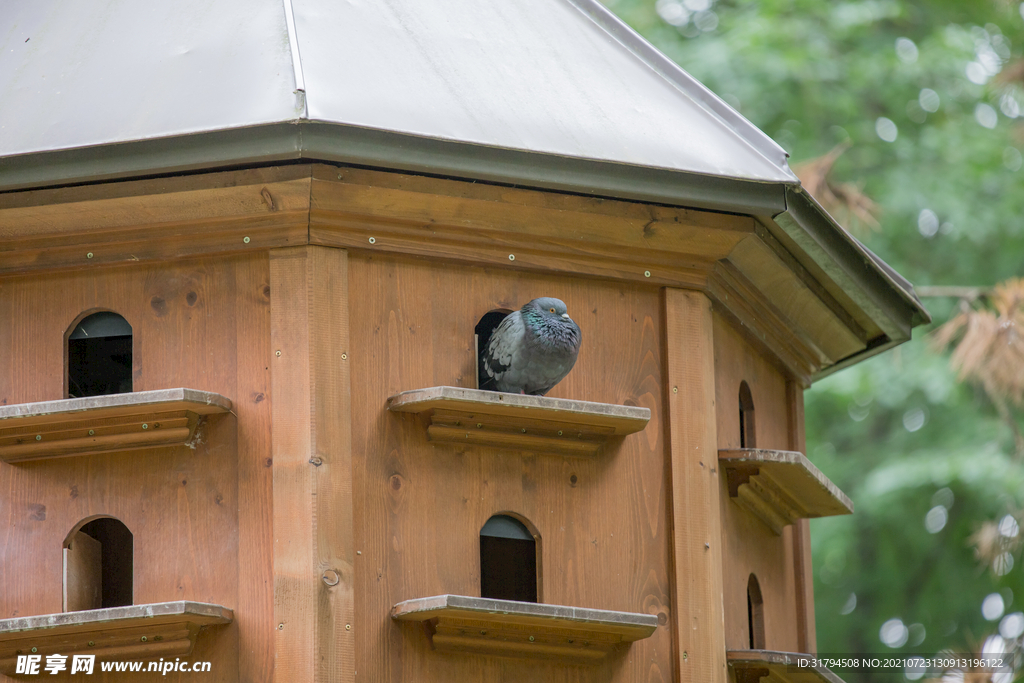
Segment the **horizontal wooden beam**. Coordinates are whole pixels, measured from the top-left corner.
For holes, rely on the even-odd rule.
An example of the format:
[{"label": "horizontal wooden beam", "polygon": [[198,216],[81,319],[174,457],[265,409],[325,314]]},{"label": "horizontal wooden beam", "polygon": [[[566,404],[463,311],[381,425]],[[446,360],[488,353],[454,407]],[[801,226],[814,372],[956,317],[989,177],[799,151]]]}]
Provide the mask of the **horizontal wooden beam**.
[{"label": "horizontal wooden beam", "polygon": [[391,172],[309,164],[0,194],[0,275],[172,259],[203,254],[227,254],[305,245],[318,245],[484,266],[607,279],[702,291],[801,384],[808,385],[812,375],[863,349],[875,331],[862,326],[863,311],[847,311],[834,283],[818,282],[824,275],[808,269],[753,217]]}]

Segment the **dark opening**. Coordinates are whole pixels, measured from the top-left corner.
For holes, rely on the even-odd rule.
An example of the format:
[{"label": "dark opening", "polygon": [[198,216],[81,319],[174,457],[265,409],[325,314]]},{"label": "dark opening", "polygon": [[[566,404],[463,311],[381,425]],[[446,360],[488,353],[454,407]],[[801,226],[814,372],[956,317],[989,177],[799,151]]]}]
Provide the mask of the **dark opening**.
[{"label": "dark opening", "polygon": [[133,605],[133,535],[123,523],[113,518],[99,518],[83,525],[78,531],[71,535],[65,544],[64,557],[64,610],[75,611]]},{"label": "dark opening", "polygon": [[739,399],[740,448],[755,448],[754,406],[750,388],[744,380],[740,386]]},{"label": "dark opening", "polygon": [[480,531],[481,575],[481,597],[535,603],[538,601],[536,540],[524,524],[514,518],[504,515],[497,515],[490,518]]},{"label": "dark opening", "polygon": [[493,332],[505,317],[509,315],[511,310],[495,309],[485,314],[477,324],[475,328],[476,340],[478,381],[477,388],[494,390],[492,379],[486,375],[480,362],[481,354],[487,347]]},{"label": "dark opening", "polygon": [[765,641],[765,636],[762,594],[756,577],[753,573],[749,576],[747,591],[749,644],[750,649],[762,650],[766,648]]},{"label": "dark opening", "polygon": [[84,318],[71,333],[68,339],[68,396],[72,398],[132,392],[132,327],[122,316],[112,312],[98,312]]}]

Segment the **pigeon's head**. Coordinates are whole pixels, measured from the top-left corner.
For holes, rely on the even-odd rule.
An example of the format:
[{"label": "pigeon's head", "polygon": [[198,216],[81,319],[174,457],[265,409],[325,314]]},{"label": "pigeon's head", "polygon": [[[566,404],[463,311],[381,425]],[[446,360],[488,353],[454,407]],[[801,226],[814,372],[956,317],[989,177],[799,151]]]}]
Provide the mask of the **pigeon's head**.
[{"label": "pigeon's head", "polygon": [[559,299],[550,297],[543,297],[532,300],[523,307],[524,310],[530,310],[535,313],[546,319],[555,319],[565,321],[572,321],[567,312],[567,308],[564,302]]}]

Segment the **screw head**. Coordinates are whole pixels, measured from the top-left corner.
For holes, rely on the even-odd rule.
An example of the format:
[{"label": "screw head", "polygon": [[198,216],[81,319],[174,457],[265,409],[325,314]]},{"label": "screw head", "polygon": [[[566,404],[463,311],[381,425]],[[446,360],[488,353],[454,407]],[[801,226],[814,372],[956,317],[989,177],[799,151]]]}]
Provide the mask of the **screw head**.
[{"label": "screw head", "polygon": [[481,428],[482,428],[482,423],[477,423],[476,426],[478,429]]},{"label": "screw head", "polygon": [[148,424],[147,423],[143,423],[142,425],[142,429],[145,430],[149,429],[148,428]]},{"label": "screw head", "polygon": [[249,236],[245,236],[244,238],[243,236],[243,243],[247,244],[250,243],[250,238]]},{"label": "screw head", "polygon": [[343,353],[341,356],[342,360],[347,360],[347,353]]},{"label": "screw head", "polygon": [[514,254],[510,254],[508,258],[509,258],[510,261],[514,261],[515,260],[515,256]]},{"label": "screw head", "polygon": [[346,624],[345,627],[346,630],[351,630],[351,624]]},{"label": "screw head", "polygon": [[281,355],[281,351],[279,350],[277,351],[276,352],[276,356],[280,357]]},{"label": "screw head", "polygon": [[88,641],[88,646],[91,647],[95,646],[95,642],[93,641]]},{"label": "screw head", "polygon": [[563,435],[563,431],[561,430],[560,429],[557,433],[558,436],[562,436]]},{"label": "screw head", "polygon": [[284,629],[284,625],[283,623],[279,623],[278,628],[278,630],[282,630]]},{"label": "screw head", "polygon": [[94,436],[95,435],[95,431],[92,429],[91,428],[88,432],[89,437],[90,436]]},{"label": "screw head", "polygon": [[673,387],[672,391],[674,392],[672,393],[678,393],[678,387]]},{"label": "screw head", "polygon": [[41,441],[42,438],[41,435],[36,435],[36,439],[37,441]]},{"label": "screw head", "polygon": [[648,278],[652,276],[651,275],[650,271],[644,271],[644,276]]},{"label": "screw head", "polygon": [[142,641],[140,642],[147,642],[148,640],[147,636],[142,636],[140,640]]},{"label": "screw head", "polygon": [[375,244],[376,241],[374,237],[369,237],[368,242],[371,244]]},{"label": "screw head", "polygon": [[522,428],[521,432],[524,433],[525,433],[528,431],[524,428]]},{"label": "screw head", "polygon": [[94,255],[92,252],[88,252],[87,254],[87,258],[90,259],[92,259]]},{"label": "screw head", "polygon": [[38,651],[37,647],[32,647],[31,650],[31,652],[36,653]]},{"label": "screw head", "polygon": [[534,642],[535,641],[535,637],[531,635],[530,637],[529,635],[529,640],[530,642]]}]

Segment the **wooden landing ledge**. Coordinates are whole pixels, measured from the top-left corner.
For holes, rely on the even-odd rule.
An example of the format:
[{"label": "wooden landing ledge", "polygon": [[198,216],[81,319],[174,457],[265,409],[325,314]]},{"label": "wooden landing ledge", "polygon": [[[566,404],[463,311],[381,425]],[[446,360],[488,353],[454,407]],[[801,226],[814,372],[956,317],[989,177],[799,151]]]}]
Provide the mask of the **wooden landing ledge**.
[{"label": "wooden landing ledge", "polygon": [[387,399],[390,411],[421,414],[429,420],[428,437],[431,441],[479,445],[580,455],[595,455],[609,439],[643,430],[650,419],[650,410],[645,408],[497,392],[446,386],[442,386],[403,392]]},{"label": "wooden landing ledge", "polygon": [[737,651],[727,651],[727,666],[736,673],[736,683],[759,683],[763,681],[790,683],[845,683],[827,667],[798,667],[799,660],[813,659],[814,655],[764,650],[739,650]]},{"label": "wooden landing ledge", "polygon": [[651,636],[659,623],[655,615],[620,612],[452,595],[441,595],[405,601],[392,607],[392,619],[423,622],[435,650],[443,652],[464,652],[500,656],[548,659],[576,663],[596,663],[619,646]]},{"label": "wooden landing ledge", "polygon": [[176,601],[0,620],[0,672],[13,673],[19,654],[42,654],[41,664],[45,666],[46,654],[93,654],[100,658],[136,659],[188,655],[192,650],[199,632],[203,627],[230,623],[233,618],[233,611],[219,605],[184,601]]},{"label": "wooden landing ledge", "polygon": [[199,418],[209,414],[229,412],[232,407],[231,401],[219,394],[185,388],[168,389],[0,406],[0,460],[11,463],[160,446],[188,444],[194,437]]},{"label": "wooden landing ledge", "polygon": [[799,519],[851,514],[853,509],[852,501],[802,454],[798,452],[757,449],[718,450],[720,467],[725,470],[730,498],[760,518],[780,536],[784,527]]}]

